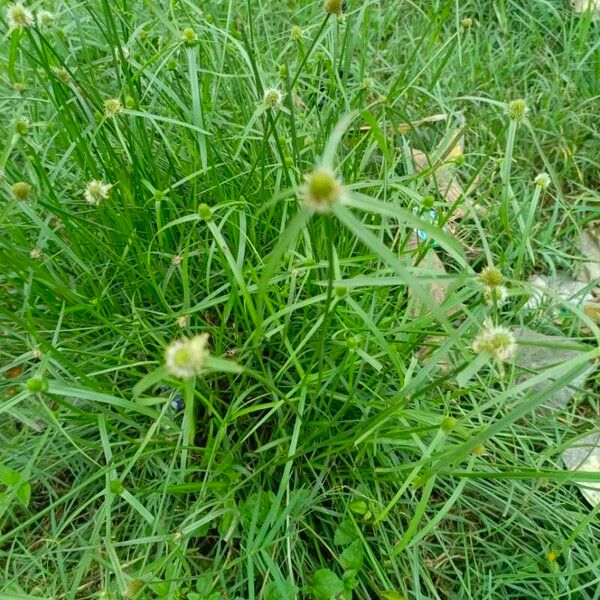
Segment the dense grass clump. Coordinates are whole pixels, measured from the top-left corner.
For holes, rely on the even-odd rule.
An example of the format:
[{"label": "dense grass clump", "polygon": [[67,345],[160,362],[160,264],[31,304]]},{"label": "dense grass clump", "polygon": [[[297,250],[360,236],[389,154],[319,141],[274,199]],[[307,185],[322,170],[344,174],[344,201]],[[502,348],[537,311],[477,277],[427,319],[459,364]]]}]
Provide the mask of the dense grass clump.
[{"label": "dense grass clump", "polygon": [[[586,504],[560,454],[597,424],[599,406],[594,369],[600,336],[593,312],[554,293],[532,304],[532,274],[580,276],[580,232],[600,216],[600,49],[597,23],[590,12],[575,13],[562,0],[271,1],[59,0],[3,5],[0,138],[0,598],[183,598],[199,600],[566,598],[597,599],[600,579],[598,512]],[[521,361],[523,327],[540,335],[557,360],[541,365]],[[570,388],[570,403],[552,411],[544,405]]]}]

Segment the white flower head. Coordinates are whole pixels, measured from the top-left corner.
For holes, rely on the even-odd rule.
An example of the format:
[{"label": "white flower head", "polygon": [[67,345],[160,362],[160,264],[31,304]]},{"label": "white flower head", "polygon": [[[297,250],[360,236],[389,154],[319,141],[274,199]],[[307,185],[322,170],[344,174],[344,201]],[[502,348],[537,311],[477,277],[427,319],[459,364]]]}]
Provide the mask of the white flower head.
[{"label": "white flower head", "polygon": [[34,22],[33,14],[19,2],[9,4],[6,10],[9,29],[10,30],[27,28],[33,26]]},{"label": "white flower head", "polygon": [[344,192],[343,185],[331,170],[323,167],[319,167],[309,174],[305,176],[304,197],[305,204],[312,210],[316,212],[328,212],[333,204],[343,198]]},{"label": "white flower head", "polygon": [[30,258],[35,259],[33,260],[38,260],[42,258],[42,252],[41,248],[37,247],[36,247],[31,250],[29,254]]},{"label": "white flower head", "polygon": [[549,187],[551,183],[551,179],[549,175],[548,174],[544,172],[545,173],[541,173],[536,176],[534,181],[535,185],[539,187],[543,190],[545,190]]},{"label": "white flower head", "polygon": [[84,197],[87,203],[91,205],[96,206],[100,204],[100,202],[108,198],[110,191],[114,184],[108,184],[101,180],[93,180],[88,183],[84,192]]},{"label": "white flower head", "polygon": [[488,320],[482,328],[474,340],[473,345],[473,350],[477,353],[484,352],[499,362],[504,362],[511,358],[516,349],[516,345],[514,336],[510,330],[501,326],[495,326]]},{"label": "white flower head", "polygon": [[483,294],[485,303],[489,306],[497,305],[498,307],[502,306],[505,302],[507,297],[507,291],[506,287],[502,285],[491,287],[485,285]]},{"label": "white flower head", "polygon": [[123,106],[121,102],[118,98],[110,98],[104,101],[105,117],[109,118],[113,117],[123,111]]},{"label": "white flower head", "polygon": [[125,46],[121,46],[119,50],[119,48],[114,48],[114,56],[115,60],[119,61],[122,55],[126,62],[128,60],[130,56],[130,52],[128,48]]},{"label": "white flower head", "polygon": [[506,108],[506,113],[509,118],[514,121],[518,122],[523,121],[530,111],[530,110],[525,100],[521,99],[516,99],[509,103]]},{"label": "white flower head", "polygon": [[40,29],[48,29],[52,27],[54,22],[54,14],[46,10],[39,10],[36,15],[37,24]]},{"label": "white flower head", "polygon": [[176,377],[183,379],[190,378],[200,373],[204,365],[209,354],[207,347],[208,339],[208,334],[204,333],[190,338],[183,338],[174,341],[167,346],[165,353],[165,363],[170,373]]},{"label": "white flower head", "polygon": [[279,89],[275,88],[269,88],[264,91],[263,101],[266,106],[274,110],[281,108],[282,103],[283,99],[283,95]]}]

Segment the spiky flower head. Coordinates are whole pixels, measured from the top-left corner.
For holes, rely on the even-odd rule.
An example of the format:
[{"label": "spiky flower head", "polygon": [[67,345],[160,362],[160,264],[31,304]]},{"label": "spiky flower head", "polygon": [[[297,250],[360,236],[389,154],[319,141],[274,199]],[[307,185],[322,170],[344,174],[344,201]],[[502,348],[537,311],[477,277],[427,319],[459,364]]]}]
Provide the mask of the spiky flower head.
[{"label": "spiky flower head", "polygon": [[104,101],[104,108],[105,116],[109,118],[113,117],[123,111],[123,106],[121,102],[118,98],[110,98]]},{"label": "spiky flower head", "polygon": [[360,84],[360,88],[367,91],[373,89],[375,86],[375,82],[373,78],[369,77],[365,77],[361,82]]},{"label": "spiky flower head", "polygon": [[324,0],[324,10],[329,14],[341,15],[343,10],[343,0]]},{"label": "spiky flower head", "polygon": [[504,362],[511,358],[514,353],[516,348],[515,339],[511,331],[503,326],[495,326],[490,322],[486,322],[476,337],[473,342],[473,349],[476,353],[480,353],[484,352],[499,362]]},{"label": "spiky flower head", "polygon": [[484,300],[489,307],[494,305],[499,306],[503,305],[506,300],[507,296],[507,290],[505,286],[500,285],[492,287],[485,286],[483,294]]},{"label": "spiky flower head", "polygon": [[189,27],[183,29],[181,33],[181,37],[184,43],[189,46],[194,46],[197,42],[197,37],[196,33],[193,28]]},{"label": "spiky flower head", "polygon": [[15,123],[15,129],[18,134],[22,136],[24,136],[28,134],[29,128],[29,120],[25,117],[20,117]]},{"label": "spiky flower head", "polygon": [[208,333],[203,333],[190,339],[186,338],[182,338],[174,341],[168,345],[165,354],[165,363],[170,373],[176,377],[183,379],[189,378],[199,374],[204,365],[209,354],[207,347],[208,339]]},{"label": "spiky flower head", "polygon": [[526,103],[524,99],[517,99],[509,103],[506,113],[511,120],[516,121],[522,121],[526,117],[529,112],[529,108]]},{"label": "spiky flower head", "polygon": [[550,177],[547,173],[543,172],[545,173],[541,173],[536,176],[534,181],[536,186],[542,188],[540,189],[545,190],[550,186],[551,182],[551,178]]},{"label": "spiky flower head", "polygon": [[330,209],[332,204],[340,200],[343,194],[343,186],[332,171],[326,168],[321,167],[316,169],[305,177],[304,200],[306,205],[311,209],[317,212],[326,212]]},{"label": "spiky flower head", "polygon": [[9,4],[6,10],[9,29],[10,30],[27,28],[33,26],[34,22],[33,14],[19,2]]},{"label": "spiky flower head", "polygon": [[11,194],[14,200],[21,201],[26,201],[31,197],[33,190],[32,186],[29,183],[22,181],[14,183],[11,187]]},{"label": "spiky flower head", "polygon": [[271,109],[275,110],[281,108],[283,96],[280,90],[276,88],[269,88],[264,91],[263,101],[266,106]]},{"label": "spiky flower head", "polygon": [[68,84],[70,81],[70,75],[68,71],[66,69],[62,68],[53,68],[53,72],[54,74],[59,80],[65,84]]},{"label": "spiky flower head", "polygon": [[96,206],[100,204],[100,202],[108,198],[110,190],[113,186],[112,184],[108,184],[101,180],[93,180],[88,183],[84,192],[84,197],[87,203],[91,205]]},{"label": "spiky flower head", "polygon": [[303,37],[304,33],[302,28],[296,25],[291,28],[290,32],[290,36],[291,40],[296,41],[300,41]]},{"label": "spiky flower head", "polygon": [[36,13],[37,24],[40,29],[48,29],[52,27],[54,22],[54,14],[46,10],[41,10]]},{"label": "spiky flower head", "polygon": [[499,286],[502,282],[504,278],[502,272],[494,266],[487,266],[479,273],[478,278],[483,285],[493,288]]}]

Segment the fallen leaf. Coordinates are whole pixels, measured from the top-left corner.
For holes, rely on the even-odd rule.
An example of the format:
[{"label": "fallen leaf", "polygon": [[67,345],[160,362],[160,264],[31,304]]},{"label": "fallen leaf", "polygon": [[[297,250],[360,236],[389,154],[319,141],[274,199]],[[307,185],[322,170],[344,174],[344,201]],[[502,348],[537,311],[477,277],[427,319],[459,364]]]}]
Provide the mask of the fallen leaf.
[{"label": "fallen leaf", "polygon": [[589,282],[600,280],[600,221],[594,221],[581,231],[580,236],[580,248],[581,254],[586,262],[582,266],[579,276],[582,281]]},{"label": "fallen leaf", "polygon": [[[574,306],[579,307],[592,319],[597,323],[600,323],[600,286],[590,289],[590,283],[585,281],[578,281],[565,272],[559,272],[554,276],[532,275],[529,280],[533,288],[532,296],[524,307],[531,309],[536,309],[547,303],[552,313],[556,312],[554,304],[558,298]],[[555,314],[554,317],[560,317],[560,314]]]},{"label": "fallen leaf", "polygon": [[574,12],[580,12],[580,13],[588,11],[596,12],[600,12],[600,0],[571,0],[571,6]]},{"label": "fallen leaf", "polygon": [[[525,372],[519,379],[519,383],[525,381],[540,372],[553,366],[568,362],[589,349],[584,346],[579,346],[571,339],[562,335],[546,335],[524,327],[519,327],[513,332],[517,341],[517,349],[510,362]],[[583,386],[587,377],[595,369],[595,365],[590,361],[586,370],[573,380],[570,384],[559,389],[550,396],[543,404],[543,408],[552,409],[560,409],[566,407],[577,390]],[[531,388],[535,391],[541,391],[552,381],[558,379],[567,372],[558,374],[554,379],[545,381]]]},{"label": "fallen leaf", "polygon": [[[573,470],[600,473],[600,432],[596,432],[588,435],[574,443],[573,445],[563,452],[561,456],[565,465],[568,470]],[[600,482],[588,482],[576,481],[575,483],[580,487],[582,494],[592,507],[600,505]]]}]

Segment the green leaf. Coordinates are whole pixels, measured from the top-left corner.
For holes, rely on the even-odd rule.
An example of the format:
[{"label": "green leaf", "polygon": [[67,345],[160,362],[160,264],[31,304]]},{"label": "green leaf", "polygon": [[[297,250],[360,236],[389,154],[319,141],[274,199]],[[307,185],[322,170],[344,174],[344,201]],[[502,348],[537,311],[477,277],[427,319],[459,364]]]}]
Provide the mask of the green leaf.
[{"label": "green leaf", "polygon": [[363,560],[363,555],[362,540],[355,540],[343,551],[339,558],[340,563],[345,570],[354,570],[358,571],[362,568]]},{"label": "green leaf", "polygon": [[380,599],[383,600],[405,600],[405,596],[398,592],[394,591],[385,591],[380,594]]},{"label": "green leaf", "polygon": [[26,508],[29,504],[31,496],[31,486],[30,482],[26,481],[19,486],[16,493],[17,497]]},{"label": "green leaf", "polygon": [[336,596],[343,595],[346,590],[343,582],[335,573],[328,569],[320,569],[314,573],[311,579],[310,590],[315,600],[337,600]]},{"label": "green leaf", "polygon": [[358,538],[358,533],[355,526],[354,522],[350,519],[344,519],[336,529],[334,535],[334,544],[339,545],[346,545],[351,543]]},{"label": "green leaf", "polygon": [[0,482],[7,486],[12,487],[18,484],[21,476],[19,472],[8,468],[0,463]]},{"label": "green leaf", "polygon": [[297,597],[298,589],[295,585],[288,581],[283,581],[278,585],[274,582],[270,582],[265,588],[263,600],[293,600]]}]

